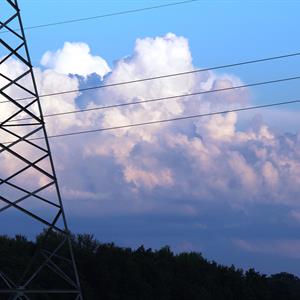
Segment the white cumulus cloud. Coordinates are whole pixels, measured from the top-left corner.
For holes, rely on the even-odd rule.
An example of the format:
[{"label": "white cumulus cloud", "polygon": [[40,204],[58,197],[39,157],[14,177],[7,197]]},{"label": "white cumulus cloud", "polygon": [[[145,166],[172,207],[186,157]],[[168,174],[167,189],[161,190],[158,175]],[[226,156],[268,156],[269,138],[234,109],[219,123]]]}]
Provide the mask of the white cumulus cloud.
[{"label": "white cumulus cloud", "polygon": [[58,50],[54,52],[49,51],[44,54],[42,58],[41,63],[44,67],[49,68],[59,73],[68,75],[69,74],[75,74],[80,75],[85,77],[90,74],[95,73],[102,77],[107,74],[110,70],[109,66],[104,59],[99,56],[93,56],[90,52],[90,48],[87,44],[83,43],[75,43],[65,42],[63,48]]},{"label": "white cumulus cloud", "polygon": [[[81,214],[86,209],[100,212],[160,210],[180,211],[184,212],[187,205],[196,211],[202,202],[226,201],[235,205],[249,202],[268,203],[284,203],[296,209],[299,205],[300,163],[300,135],[280,135],[269,128],[263,121],[242,130],[238,126],[239,116],[236,112],[199,119],[137,127],[54,140],[53,145],[56,165],[66,197],[77,203],[76,207]],[[63,48],[54,52],[47,52],[42,59],[45,70],[35,69],[40,93],[46,93],[78,88],[82,84],[88,84],[79,78],[67,74],[77,74],[85,77],[92,73],[97,73],[101,82],[107,84],[180,72],[195,69],[187,39],[171,33],[161,37],[137,39],[132,55],[120,59],[111,70],[102,58],[90,55],[90,48],[84,43],[65,43]],[[179,117],[184,115],[214,111],[221,109],[241,106],[252,101],[248,89],[240,89],[220,93],[181,98],[77,114],[47,119],[47,126],[50,134],[115,126]],[[51,113],[75,110],[82,106],[89,108],[117,103],[127,103],[139,100],[145,100],[233,86],[243,83],[240,79],[230,74],[217,74],[213,72],[205,72],[117,86],[93,91],[92,94],[78,93],[61,95],[41,100],[45,113]],[[8,157],[1,157],[2,172],[11,167]],[[5,66],[10,70],[21,68],[19,63],[13,61],[14,67]],[[1,118],[5,117],[9,111],[0,110]],[[86,202],[79,202],[80,198],[89,200],[89,205],[85,206]]]}]

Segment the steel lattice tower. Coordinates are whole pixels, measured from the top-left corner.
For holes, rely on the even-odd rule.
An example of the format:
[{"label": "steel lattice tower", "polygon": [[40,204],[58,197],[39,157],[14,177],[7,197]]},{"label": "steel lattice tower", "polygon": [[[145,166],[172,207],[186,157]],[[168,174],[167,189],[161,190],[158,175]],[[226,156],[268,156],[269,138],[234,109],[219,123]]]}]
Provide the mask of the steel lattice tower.
[{"label": "steel lattice tower", "polygon": [[[80,287],[78,274],[74,258],[71,242],[71,236],[68,230],[66,219],[54,167],[35,79],[27,45],[17,0],[0,0],[0,108],[1,112],[0,129],[0,211],[3,216],[7,211],[32,220],[44,230],[35,250],[24,266],[15,261],[0,257],[0,299],[83,299]],[[20,223],[15,215],[1,231],[6,232],[14,222]],[[9,266],[4,265],[4,261],[9,261]]]}]

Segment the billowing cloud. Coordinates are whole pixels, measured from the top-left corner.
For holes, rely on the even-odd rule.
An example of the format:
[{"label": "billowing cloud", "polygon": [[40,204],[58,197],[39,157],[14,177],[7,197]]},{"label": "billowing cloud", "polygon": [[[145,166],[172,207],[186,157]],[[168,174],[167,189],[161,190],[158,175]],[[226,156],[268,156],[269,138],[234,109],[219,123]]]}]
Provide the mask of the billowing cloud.
[{"label": "billowing cloud", "polygon": [[[300,159],[300,135],[280,134],[272,131],[262,120],[249,123],[248,128],[241,130],[239,126],[239,116],[236,112],[199,119],[131,128],[69,138],[53,140],[54,155],[65,196],[78,204],[77,208],[80,213],[89,212],[97,213],[123,211],[174,211],[186,214],[197,213],[202,203],[224,201],[233,206],[240,206],[247,203],[280,203],[288,205],[295,209],[299,207]],[[170,33],[162,37],[138,39],[132,55],[119,60],[110,72],[108,65],[100,56],[91,56],[89,47],[82,43],[66,43],[63,48],[55,52],[47,52],[42,59],[45,70],[35,69],[40,93],[75,89],[87,83],[89,75],[96,72],[103,84],[108,84],[186,71],[195,69],[187,39]],[[214,111],[226,108],[240,107],[251,102],[251,94],[248,88],[230,91],[162,101],[47,119],[47,126],[50,134],[137,123],[177,117],[184,115]],[[87,93],[74,93],[42,99],[44,112],[51,113],[75,110],[83,106],[89,108],[105,105],[172,96],[227,87],[242,84],[241,79],[229,74],[217,74],[213,72],[204,72],[187,75],[141,82],[102,89]],[[10,167],[8,157],[2,160],[2,166]],[[85,80],[67,75],[71,73],[84,76]],[[2,116],[8,113],[1,110]]]},{"label": "billowing cloud", "polygon": [[90,49],[88,45],[84,43],[74,43],[66,42],[63,47],[55,52],[47,51],[42,58],[41,63],[46,68],[52,69],[58,73],[65,74],[75,74],[80,75],[84,77],[92,73],[97,73],[101,78],[111,70],[105,60],[98,56],[94,56],[90,53]]}]

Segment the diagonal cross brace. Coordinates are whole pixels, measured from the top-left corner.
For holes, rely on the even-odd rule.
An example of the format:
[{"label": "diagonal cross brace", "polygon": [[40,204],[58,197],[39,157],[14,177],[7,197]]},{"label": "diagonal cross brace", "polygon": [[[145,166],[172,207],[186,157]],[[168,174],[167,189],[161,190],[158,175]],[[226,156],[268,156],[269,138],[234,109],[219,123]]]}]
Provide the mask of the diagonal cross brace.
[{"label": "diagonal cross brace", "polygon": [[[21,196],[6,197],[0,192],[0,202],[6,203],[0,213],[11,207],[46,226],[47,232],[43,239],[46,245],[52,231],[59,236],[63,237],[63,241],[58,247],[50,249],[36,252],[28,266],[24,268],[24,272],[17,285],[11,284],[4,290],[0,290],[0,294],[10,294],[14,300],[28,299],[35,294],[39,297],[43,295],[72,294],[76,300],[83,300],[78,273],[73,252],[70,233],[68,228],[53,161],[34,75],[17,0],[0,0],[9,5],[9,15],[2,21],[0,15],[0,32],[4,29],[11,33],[6,41],[6,36],[1,36],[0,43],[5,49],[7,55],[0,61],[0,66],[6,63],[8,59],[16,59],[18,63],[23,65],[25,71],[14,79],[0,73],[5,82],[0,91],[0,95],[5,98],[7,103],[12,104],[15,108],[14,112],[9,115],[6,120],[0,121],[0,131],[16,138],[13,142],[5,143],[0,140],[0,155],[9,154],[5,159],[11,157],[26,164],[5,179],[0,179],[0,187],[10,187],[12,193],[22,192]],[[33,283],[40,275],[40,270],[50,268],[57,275],[57,279],[70,283],[71,289],[60,289],[54,286],[49,289],[43,289],[32,287]],[[29,184],[16,182],[15,178],[20,178],[29,168],[33,168],[39,174],[48,178],[50,182],[32,191]],[[49,218],[38,212],[33,212],[30,208],[26,209],[19,205],[31,197],[37,202],[46,203],[57,209],[56,216]],[[29,94],[32,98],[27,105],[21,105],[13,95],[15,90]],[[16,124],[13,119],[18,115],[24,113],[33,119],[30,123],[24,122]],[[24,144],[30,146],[34,158],[26,159],[25,148],[21,148]],[[39,132],[43,143],[34,143],[28,139]],[[63,258],[58,252],[64,244],[67,255]],[[37,266],[40,258],[44,259],[43,263]],[[57,204],[51,200],[54,193]],[[11,27],[14,23],[20,30]],[[29,85],[22,84],[23,82],[32,83]],[[37,180],[36,177],[32,177],[32,181]],[[43,160],[43,165],[37,165]],[[15,38],[14,44],[10,42]],[[44,152],[40,155],[38,151]],[[21,146],[16,149],[16,145]],[[39,195],[43,191],[43,196]],[[72,276],[68,275],[72,271]]]}]

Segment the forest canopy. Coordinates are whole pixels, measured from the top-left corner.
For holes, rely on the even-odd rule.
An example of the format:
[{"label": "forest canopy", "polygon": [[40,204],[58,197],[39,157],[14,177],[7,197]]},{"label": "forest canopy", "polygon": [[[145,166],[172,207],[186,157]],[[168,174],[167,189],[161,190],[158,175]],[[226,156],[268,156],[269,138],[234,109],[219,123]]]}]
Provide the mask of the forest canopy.
[{"label": "forest canopy", "polygon": [[[142,246],[137,249],[119,247],[112,243],[101,243],[90,234],[80,234],[72,237],[72,241],[80,276],[83,291],[85,299],[92,300],[96,299],[115,300],[230,300],[300,300],[300,278],[285,272],[268,276],[261,274],[253,269],[244,270],[219,264],[213,261],[208,261],[199,253],[193,252],[175,254],[167,245],[159,250],[146,249]],[[0,262],[1,270],[16,278],[26,263],[33,255],[43,236],[38,236],[34,242],[22,236],[9,237],[0,236]],[[49,270],[49,274],[42,274],[39,284],[42,288],[46,282],[55,285],[55,279]],[[62,237],[54,234],[51,238],[53,243]],[[66,296],[60,297],[56,295],[55,299],[70,299]],[[45,299],[54,299],[50,297]]]}]

